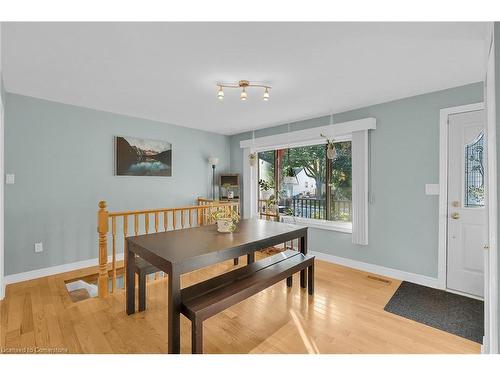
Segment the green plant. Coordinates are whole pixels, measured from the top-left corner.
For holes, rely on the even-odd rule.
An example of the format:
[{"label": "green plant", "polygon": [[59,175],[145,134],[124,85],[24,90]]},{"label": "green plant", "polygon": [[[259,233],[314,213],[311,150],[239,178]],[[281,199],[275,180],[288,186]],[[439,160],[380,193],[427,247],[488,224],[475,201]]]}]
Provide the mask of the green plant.
[{"label": "green plant", "polygon": [[223,208],[217,208],[216,210],[211,213],[211,220],[217,222],[215,221],[222,220],[230,220],[231,224],[230,228],[231,232],[235,230],[236,229],[236,225],[239,221],[240,220],[240,216],[235,210]]},{"label": "green plant", "polygon": [[261,191],[267,191],[271,190],[275,188],[274,183],[273,181],[268,181],[261,179],[260,178],[258,183]]},{"label": "green plant", "polygon": [[292,167],[290,166],[289,166],[285,168],[284,173],[284,177],[296,177],[295,173]]}]

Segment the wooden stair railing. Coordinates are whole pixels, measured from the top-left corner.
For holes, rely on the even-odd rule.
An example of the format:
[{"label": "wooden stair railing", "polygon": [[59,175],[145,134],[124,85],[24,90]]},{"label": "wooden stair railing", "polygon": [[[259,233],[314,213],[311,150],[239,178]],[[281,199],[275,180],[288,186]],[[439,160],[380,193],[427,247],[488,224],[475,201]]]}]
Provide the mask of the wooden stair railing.
[{"label": "wooden stair railing", "polygon": [[[119,237],[123,237],[124,266],[126,265],[126,238],[131,235],[147,234],[151,232],[159,232],[194,227],[213,223],[211,216],[215,210],[233,210],[239,213],[239,202],[221,202],[198,198],[197,205],[183,207],[111,212],[107,211],[106,201],[99,201],[97,216],[97,225],[99,249],[99,264],[98,285],[99,297],[105,297],[109,295],[108,284],[110,276],[108,271],[111,271],[111,294],[116,290],[117,268],[117,241]],[[110,236],[111,242],[111,263],[108,262],[108,240]],[[117,224],[121,224],[121,230],[117,230]]]}]

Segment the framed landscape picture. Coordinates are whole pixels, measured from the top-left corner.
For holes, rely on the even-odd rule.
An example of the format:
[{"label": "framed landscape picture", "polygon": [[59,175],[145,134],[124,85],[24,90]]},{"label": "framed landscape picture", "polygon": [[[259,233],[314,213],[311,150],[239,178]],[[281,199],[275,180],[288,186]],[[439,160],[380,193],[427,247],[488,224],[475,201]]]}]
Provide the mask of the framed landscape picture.
[{"label": "framed landscape picture", "polygon": [[122,176],[172,176],[172,147],[171,143],[165,141],[128,137],[115,137],[115,174]]}]

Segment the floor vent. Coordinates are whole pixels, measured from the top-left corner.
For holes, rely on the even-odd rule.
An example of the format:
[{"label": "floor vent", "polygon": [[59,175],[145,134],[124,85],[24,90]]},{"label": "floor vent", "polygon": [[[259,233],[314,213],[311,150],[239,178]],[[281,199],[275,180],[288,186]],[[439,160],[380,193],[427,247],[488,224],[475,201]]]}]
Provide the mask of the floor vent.
[{"label": "floor vent", "polygon": [[380,277],[369,275],[366,277],[371,280],[378,281],[386,284],[389,285],[391,284],[391,281]]}]

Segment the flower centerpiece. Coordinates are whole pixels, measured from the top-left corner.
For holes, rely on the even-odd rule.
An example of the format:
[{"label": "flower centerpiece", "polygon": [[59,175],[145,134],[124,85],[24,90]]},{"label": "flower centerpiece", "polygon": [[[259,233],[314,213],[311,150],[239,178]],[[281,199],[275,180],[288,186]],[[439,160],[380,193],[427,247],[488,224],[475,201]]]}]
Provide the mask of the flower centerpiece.
[{"label": "flower centerpiece", "polygon": [[240,219],[240,215],[235,211],[231,209],[219,208],[211,214],[211,219],[217,223],[217,228],[218,232],[223,233],[233,233],[236,229],[236,225]]}]

